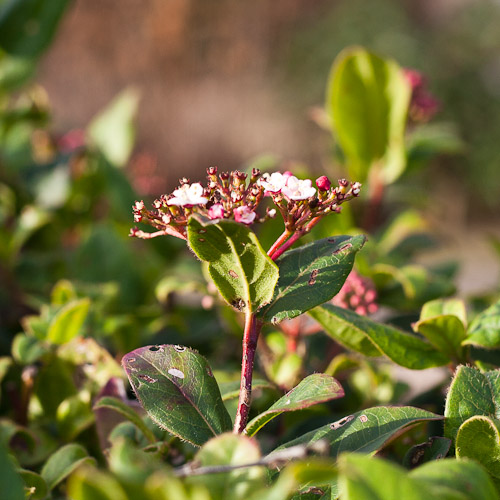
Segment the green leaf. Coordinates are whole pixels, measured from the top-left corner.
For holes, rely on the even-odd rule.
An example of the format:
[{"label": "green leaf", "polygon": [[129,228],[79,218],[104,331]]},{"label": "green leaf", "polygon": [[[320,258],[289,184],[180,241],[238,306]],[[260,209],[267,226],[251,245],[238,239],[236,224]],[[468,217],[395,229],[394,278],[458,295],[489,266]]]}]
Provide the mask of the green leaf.
[{"label": "green leaf", "polygon": [[500,421],[482,416],[476,416],[470,418],[463,423],[458,430],[456,442],[456,450],[457,458],[469,458],[481,464],[489,473],[498,488],[500,488]]},{"label": "green leaf", "polygon": [[23,483],[7,453],[7,451],[0,442],[0,490],[2,493],[2,500],[25,500],[25,497],[23,487]]},{"label": "green leaf", "polygon": [[72,441],[83,431],[92,425],[95,420],[95,416],[90,407],[88,400],[89,396],[87,391],[80,391],[80,392],[63,400],[57,408],[56,414],[56,418],[60,435],[65,441]]},{"label": "green leaf", "polygon": [[142,347],[123,356],[122,363],[132,386],[143,407],[154,422],[171,433],[195,445],[200,446],[213,437],[231,429],[232,425],[231,419],[222,401],[217,383],[205,358],[189,348],[170,345]]},{"label": "green leaf", "polygon": [[99,399],[95,405],[94,409],[106,408],[114,410],[138,427],[147,439],[152,443],[156,442],[156,438],[154,434],[147,426],[139,415],[129,406],[117,398],[107,396]]},{"label": "green leaf", "polygon": [[3,2],[0,11],[0,47],[10,54],[31,58],[39,56],[49,45],[52,40],[64,12],[70,2],[69,0],[8,0]]},{"label": "green leaf", "polygon": [[38,474],[32,471],[24,469],[19,469],[18,471],[24,483],[25,489],[31,492],[27,498],[30,500],[41,500],[45,499],[48,492],[47,484],[43,478]]},{"label": "green leaf", "polygon": [[377,323],[367,317],[361,316],[349,310],[344,309],[328,304],[316,308],[310,312],[311,316],[322,325],[326,333],[335,340],[349,348],[368,356],[375,356],[379,354],[383,354],[396,363],[407,368],[416,370],[449,364],[449,359],[430,344],[411,334],[402,331],[388,325]]},{"label": "green leaf", "polygon": [[67,444],[51,455],[41,470],[41,475],[46,482],[49,490],[51,490],[71,474],[84,463],[91,464],[95,462],[93,458],[89,456],[85,448],[78,444]]},{"label": "green leaf", "polygon": [[500,348],[500,301],[498,301],[475,318],[469,326],[467,339],[462,343],[465,345],[470,344],[490,349],[496,348]]},{"label": "green leaf", "polygon": [[499,496],[495,489],[494,485],[485,470],[478,464],[472,461],[462,459],[456,460],[450,458],[426,463],[422,466],[416,468],[408,476],[419,481],[419,485],[424,483],[430,486],[435,486],[452,490],[465,494],[468,500],[499,500]]},{"label": "green leaf", "polygon": [[344,396],[344,391],[336,379],[328,375],[317,373],[309,376],[302,380],[298,385],[277,401],[267,410],[256,417],[248,423],[245,432],[250,437],[254,435],[265,425],[274,418],[284,412],[294,411],[306,408],[313,405],[339,398]]},{"label": "green leaf", "polygon": [[[358,454],[343,454],[339,460],[339,488],[342,500],[426,500],[440,498],[433,495],[432,488],[426,486],[409,477],[405,470],[394,464],[381,459],[373,458]],[[447,500],[451,497],[443,497]]]},{"label": "green leaf", "polygon": [[355,451],[372,454],[378,451],[392,438],[411,426],[426,421],[439,420],[443,417],[421,409],[412,407],[384,407],[380,406],[363,410],[316,429],[278,447],[276,451],[300,444],[310,445],[323,438],[330,444],[330,456],[337,457],[342,451]]},{"label": "green leaf", "polygon": [[134,122],[137,112],[139,101],[139,93],[133,89],[126,89],[113,99],[111,103],[92,120],[87,129],[88,136],[90,140],[102,153],[107,160],[113,165],[117,167],[121,167],[125,166],[129,159],[132,152],[135,140],[135,135]]},{"label": "green leaf", "polygon": [[[195,462],[201,467],[224,466],[237,466],[257,462],[261,457],[260,450],[257,442],[242,435],[228,434],[223,434],[207,442],[196,455]],[[257,489],[262,488],[266,485],[265,469],[261,467],[244,467],[235,469],[229,472],[190,477],[187,482],[191,484],[201,484],[207,486],[213,498],[223,499],[228,498],[246,500],[251,493]]]},{"label": "green leaf", "polygon": [[444,417],[445,417],[444,435],[454,441],[460,426],[468,419],[474,416],[479,415],[500,419],[500,371],[498,370],[482,373],[478,370],[474,368],[466,366],[459,366],[456,372],[447,395]]},{"label": "green leaf", "polygon": [[436,349],[440,351],[448,358],[460,362],[464,361],[466,349],[461,344],[466,337],[466,333],[463,322],[457,316],[446,314],[448,315],[435,316],[418,322],[413,326],[414,330],[424,336]]},{"label": "green leaf", "polygon": [[68,342],[79,334],[87,316],[90,305],[90,301],[87,297],[79,300],[71,301],[61,308],[51,321],[47,334],[47,340],[54,344],[63,344]]},{"label": "green leaf", "polygon": [[215,222],[207,221],[197,216],[192,216],[188,223],[188,241],[191,248],[200,259],[209,263],[208,270],[213,281],[226,301],[238,309],[254,312],[271,300],[278,277],[278,266],[270,259],[262,248],[255,234],[242,224],[227,220]]},{"label": "green leaf", "polygon": [[285,319],[291,319],[333,298],[340,290],[353,267],[355,255],[362,247],[366,241],[366,237],[362,235],[356,236],[336,236],[315,241],[284,253],[276,262],[279,268],[279,278],[272,301],[258,313],[262,319],[276,324]]},{"label": "green leaf", "polygon": [[481,464],[489,473],[498,488],[500,488],[500,421],[484,416],[474,416],[464,422],[459,428],[456,439],[456,454],[458,458],[469,458]]},{"label": "green leaf", "polygon": [[426,320],[434,317],[446,315],[452,315],[457,317],[462,323],[465,328],[467,325],[467,313],[464,301],[460,299],[438,299],[426,303],[422,308],[420,316],[420,321]]},{"label": "green leaf", "polygon": [[447,438],[438,436],[434,437],[430,437],[427,442],[413,446],[406,454],[403,460],[403,465],[408,468],[414,468],[426,462],[439,460],[445,457],[449,451],[451,444],[451,440]]},{"label": "green leaf", "polygon": [[367,179],[370,168],[376,165],[385,184],[393,183],[404,171],[406,162],[404,144],[405,126],[411,91],[410,86],[399,66],[393,61],[383,59],[359,47],[354,47],[342,51],[334,62],[328,82],[326,107],[334,128],[334,134],[347,159],[349,172],[349,176],[361,182]]},{"label": "green leaf", "polygon": [[0,400],[1,398],[1,383],[3,379],[9,370],[12,365],[13,361],[12,358],[8,357],[0,357]]},{"label": "green leaf", "polygon": [[68,498],[75,500],[129,500],[129,498],[120,484],[117,479],[93,467],[85,467],[73,474],[68,482]]}]

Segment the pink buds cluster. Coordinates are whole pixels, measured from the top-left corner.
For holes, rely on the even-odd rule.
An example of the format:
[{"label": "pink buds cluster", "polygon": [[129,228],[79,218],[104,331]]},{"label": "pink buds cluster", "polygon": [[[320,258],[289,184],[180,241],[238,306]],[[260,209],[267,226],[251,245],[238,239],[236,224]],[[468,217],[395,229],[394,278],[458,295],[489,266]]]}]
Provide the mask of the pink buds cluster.
[{"label": "pink buds cluster", "polygon": [[346,309],[350,309],[361,315],[366,315],[375,313],[378,309],[377,301],[377,294],[373,282],[368,278],[362,276],[353,270],[348,277],[339,293],[331,300],[333,304]]},{"label": "pink buds cluster", "polygon": [[158,229],[156,233],[147,233],[136,228],[132,229],[130,235],[142,238],[148,238],[168,234],[186,239],[186,227],[190,216],[195,212],[211,219],[230,219],[248,225],[275,217],[278,210],[267,208],[263,216],[258,215],[257,208],[266,196],[270,196],[283,218],[287,231],[303,230],[311,220],[332,213],[340,213],[340,204],[359,195],[361,185],[357,183],[350,183],[343,179],[339,181],[338,186],[332,188],[330,182],[325,175],[317,179],[318,193],[311,180],[300,180],[289,172],[282,173],[278,172],[261,174],[258,169],[253,169],[250,176],[240,171],[224,172],[217,175],[217,167],[209,167],[207,171],[207,184],[192,183],[186,178],[180,180],[180,186],[168,195],[163,195],[153,202],[153,209],[148,209],[143,201],[137,201],[133,207],[134,218],[135,222],[144,222]]}]

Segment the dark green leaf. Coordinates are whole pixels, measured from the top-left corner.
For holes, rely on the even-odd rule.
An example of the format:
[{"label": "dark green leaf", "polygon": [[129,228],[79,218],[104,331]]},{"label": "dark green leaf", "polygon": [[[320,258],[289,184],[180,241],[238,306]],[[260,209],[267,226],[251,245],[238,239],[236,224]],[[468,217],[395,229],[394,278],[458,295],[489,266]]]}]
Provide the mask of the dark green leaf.
[{"label": "dark green leaf", "polygon": [[32,471],[24,469],[19,469],[18,471],[24,483],[25,487],[30,493],[28,497],[29,500],[43,500],[46,496],[48,492],[47,485],[44,479],[38,474]]},{"label": "dark green leaf", "polygon": [[262,248],[255,234],[242,224],[227,220],[215,222],[206,221],[196,216],[191,216],[188,225],[188,239],[190,247],[200,259],[209,263],[208,270],[213,281],[226,301],[238,309],[254,312],[271,300],[278,277],[278,266],[270,259]]},{"label": "dark green leaf", "polygon": [[282,445],[277,450],[288,448],[295,445],[302,444],[310,445],[321,439],[325,439],[330,445],[330,456],[335,457],[343,451],[357,451],[369,454],[373,454],[383,447],[390,439],[399,434],[405,429],[416,424],[426,421],[439,420],[443,417],[421,409],[407,406],[408,407],[376,407],[363,410],[326,425]]},{"label": "dark green leaf", "polygon": [[291,319],[331,299],[339,292],[352,269],[355,255],[362,247],[366,240],[364,235],[356,236],[338,236],[321,239],[284,253],[276,262],[279,268],[279,279],[271,302],[260,311],[259,315],[264,320],[275,324],[284,319]]},{"label": "dark green leaf", "polygon": [[[259,460],[261,456],[258,443],[254,440],[241,435],[229,434],[223,434],[207,442],[196,455],[195,460],[200,467],[219,466],[235,466],[253,463]],[[213,498],[224,499],[228,498],[246,500],[250,494],[257,489],[265,487],[266,483],[265,470],[261,467],[236,468],[230,472],[200,476],[193,476],[187,480],[192,484],[201,484],[207,486]]]},{"label": "dark green leaf", "polygon": [[267,410],[256,417],[248,423],[245,432],[248,436],[253,436],[261,428],[278,415],[284,412],[288,412],[303,409],[316,404],[339,398],[344,396],[344,391],[338,381],[329,375],[317,373],[309,376],[302,380],[298,385],[277,401]]},{"label": "dark green leaf", "polygon": [[2,500],[25,500],[25,497],[23,487],[23,482],[20,477],[16,472],[13,464],[10,459],[4,446],[0,442],[0,491],[2,494]]},{"label": "dark green leaf", "polygon": [[464,360],[465,354],[465,349],[461,344],[466,337],[466,333],[464,325],[460,319],[456,316],[447,314],[433,317],[417,322],[414,326],[414,330],[424,336],[436,349],[440,351],[448,358],[460,362]]},{"label": "dark green leaf", "polygon": [[194,351],[185,347],[168,345],[142,347],[124,356],[122,363],[136,394],[144,408],[153,421],[171,433],[193,444],[200,446],[213,437],[225,431],[230,430],[232,426],[231,419],[222,402],[219,389],[206,359]]},{"label": "dark green leaf", "polygon": [[72,301],[63,306],[54,317],[51,322],[47,334],[47,340],[52,343],[57,344],[63,344],[71,340],[79,334],[87,316],[90,305],[90,300],[87,298]]},{"label": "dark green leaf", "polygon": [[66,478],[80,466],[85,463],[90,464],[94,463],[94,459],[88,455],[87,451],[80,444],[69,444],[64,446],[54,453],[47,461],[41,471],[41,475],[46,482],[49,490],[51,490]]},{"label": "dark green leaf", "polygon": [[496,370],[490,372],[482,373],[478,370],[474,368],[466,366],[459,366],[449,389],[446,401],[445,410],[445,418],[444,435],[454,441],[459,428],[468,418],[479,415],[500,419],[500,371]]},{"label": "dark green leaf", "polygon": [[367,179],[370,167],[377,164],[384,184],[391,183],[399,177],[405,168],[404,132],[410,97],[410,87],[402,71],[395,62],[383,59],[357,46],[343,51],[335,61],[329,77],[326,108],[333,125],[335,135],[347,159],[350,177],[363,182]]},{"label": "dark green leaf", "polygon": [[[473,461],[463,460],[446,459],[430,462],[419,467],[410,472],[409,477],[419,480],[419,485],[423,483],[435,487],[447,488],[465,494],[468,500],[499,500],[499,497],[490,478],[483,468]],[[439,496],[440,500],[445,497]]]},{"label": "dark green leaf", "polygon": [[115,397],[106,396],[99,399],[95,405],[94,409],[106,408],[115,410],[117,412],[134,424],[139,428],[147,439],[152,443],[156,442],[156,438],[154,434],[147,426],[139,415],[127,404]]},{"label": "dark green leaf", "polygon": [[458,458],[469,458],[481,464],[489,473],[498,488],[500,488],[500,421],[484,416],[474,416],[464,422],[459,429],[456,438],[456,454]]},{"label": "dark green leaf", "polygon": [[0,9],[0,46],[7,52],[14,55],[29,57],[37,57],[48,47],[55,33],[61,18],[70,1],[66,0],[6,0]]},{"label": "dark green leaf", "polygon": [[361,316],[349,310],[344,309],[328,304],[316,308],[309,313],[322,325],[326,333],[335,340],[349,348],[357,351],[368,356],[377,356],[377,350],[396,363],[407,368],[416,370],[449,364],[449,359],[431,345],[412,334],[404,332],[388,325],[377,323],[367,317]]},{"label": "dark green leaf", "polygon": [[436,437],[430,437],[427,442],[413,446],[406,454],[403,460],[403,465],[408,468],[414,468],[426,462],[443,459],[447,454],[451,445],[451,439],[438,436]]},{"label": "dark green leaf", "polygon": [[475,318],[468,329],[468,338],[462,343],[466,344],[470,344],[490,349],[496,348],[500,348],[500,301],[498,301]]}]

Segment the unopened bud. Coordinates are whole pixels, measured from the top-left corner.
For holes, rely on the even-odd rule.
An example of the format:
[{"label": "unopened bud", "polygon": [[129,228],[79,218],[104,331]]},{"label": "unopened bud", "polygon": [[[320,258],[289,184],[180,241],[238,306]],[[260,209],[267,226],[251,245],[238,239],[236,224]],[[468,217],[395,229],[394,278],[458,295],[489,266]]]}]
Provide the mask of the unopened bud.
[{"label": "unopened bud", "polygon": [[331,188],[331,183],[327,176],[322,176],[316,179],[316,184],[319,190],[322,191],[326,191]]},{"label": "unopened bud", "polygon": [[337,192],[340,194],[345,195],[348,190],[348,186],[349,184],[347,180],[345,179],[340,179],[338,182],[339,187],[337,188]]}]

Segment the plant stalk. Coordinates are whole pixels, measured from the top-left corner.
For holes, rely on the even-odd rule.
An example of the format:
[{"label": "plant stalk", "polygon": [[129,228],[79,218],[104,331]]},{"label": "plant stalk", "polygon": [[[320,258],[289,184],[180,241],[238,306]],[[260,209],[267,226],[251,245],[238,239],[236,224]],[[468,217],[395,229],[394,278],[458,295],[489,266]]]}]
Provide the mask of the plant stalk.
[{"label": "plant stalk", "polygon": [[238,407],[235,421],[234,430],[234,434],[241,434],[244,430],[247,423],[251,400],[253,368],[255,355],[259,333],[262,327],[262,323],[258,321],[253,313],[247,312],[246,316],[243,343],[241,379]]}]

